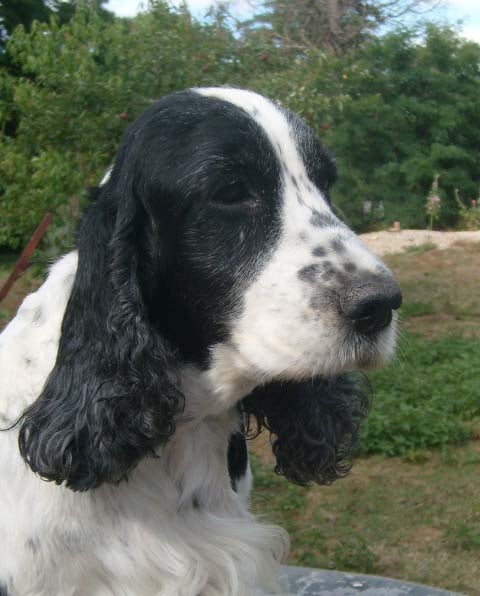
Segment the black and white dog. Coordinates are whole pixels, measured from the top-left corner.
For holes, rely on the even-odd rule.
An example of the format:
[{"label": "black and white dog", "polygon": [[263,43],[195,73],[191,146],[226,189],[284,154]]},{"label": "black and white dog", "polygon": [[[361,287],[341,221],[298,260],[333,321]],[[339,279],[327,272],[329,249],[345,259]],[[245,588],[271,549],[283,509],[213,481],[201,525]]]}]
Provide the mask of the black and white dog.
[{"label": "black and white dog", "polygon": [[259,524],[248,511],[250,480],[243,426],[250,419],[271,430],[277,471],[296,483],[328,483],[349,472],[349,451],[368,405],[352,379],[350,372],[378,366],[394,354],[395,324],[391,314],[401,303],[401,292],[391,273],[331,211],[328,191],[336,176],[334,163],[302,120],[255,93],[229,88],[204,88],[171,95],[151,105],[126,133],[112,169],[94,194],[78,232],[78,249],[55,263],[40,290],[28,296],[0,338],[0,425],[11,428],[0,433],[0,595],[14,596],[251,596],[261,589],[270,589],[289,541],[281,528]]}]

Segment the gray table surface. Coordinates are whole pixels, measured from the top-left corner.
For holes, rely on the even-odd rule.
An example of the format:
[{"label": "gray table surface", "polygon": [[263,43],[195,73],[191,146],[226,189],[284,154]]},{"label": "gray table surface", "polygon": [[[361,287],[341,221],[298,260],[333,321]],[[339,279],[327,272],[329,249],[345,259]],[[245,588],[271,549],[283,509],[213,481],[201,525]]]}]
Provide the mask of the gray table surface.
[{"label": "gray table surface", "polygon": [[288,566],[283,566],[283,571],[288,583],[289,596],[417,596],[461,596],[457,593],[450,592],[416,584],[375,576],[343,572],[329,571]]}]

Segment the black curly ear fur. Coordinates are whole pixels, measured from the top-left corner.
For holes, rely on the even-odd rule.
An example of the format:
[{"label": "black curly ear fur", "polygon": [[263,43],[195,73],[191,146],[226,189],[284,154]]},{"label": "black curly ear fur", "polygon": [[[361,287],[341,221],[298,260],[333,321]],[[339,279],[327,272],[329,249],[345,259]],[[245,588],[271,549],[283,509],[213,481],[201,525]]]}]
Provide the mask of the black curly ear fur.
[{"label": "black curly ear fur", "polygon": [[348,473],[352,465],[350,454],[357,438],[360,423],[368,411],[369,400],[354,374],[346,374],[328,379],[317,378],[307,382],[275,382],[256,389],[242,401],[242,409],[247,415],[249,436],[256,436],[264,427],[271,432],[273,452],[276,458],[275,472],[286,477],[290,481],[303,485],[313,482],[320,484],[329,484]]},{"label": "black curly ear fur", "polygon": [[[19,445],[22,456],[32,469],[46,479],[65,484],[76,491],[97,487],[104,482],[119,482],[146,454],[152,454],[174,432],[175,416],[182,404],[182,397],[177,388],[175,356],[172,349],[153,327],[149,319],[142,288],[143,267],[156,271],[162,258],[160,239],[150,237],[159,231],[148,229],[149,218],[140,199],[136,196],[132,180],[124,179],[100,189],[81,223],[78,241],[78,269],[63,321],[56,363],[39,397],[23,414],[20,420]],[[149,237],[156,254],[143,248]]]}]

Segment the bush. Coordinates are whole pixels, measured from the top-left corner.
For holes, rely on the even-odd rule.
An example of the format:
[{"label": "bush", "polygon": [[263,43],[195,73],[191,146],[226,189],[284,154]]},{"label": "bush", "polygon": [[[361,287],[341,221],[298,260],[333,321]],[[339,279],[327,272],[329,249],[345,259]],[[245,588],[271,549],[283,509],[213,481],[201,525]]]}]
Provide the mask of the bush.
[{"label": "bush", "polygon": [[[0,244],[16,248],[24,244],[47,210],[57,210],[86,187],[96,184],[113,157],[125,127],[156,97],[192,86],[229,84],[250,88],[276,99],[305,118],[339,160],[340,180],[334,191],[334,201],[349,224],[361,230],[380,223],[363,218],[362,206],[365,199],[384,206],[383,225],[400,220],[403,227],[423,227],[426,223],[424,202],[434,174],[439,173],[442,204],[438,225],[442,227],[455,225],[460,214],[453,192],[456,187],[464,198],[478,189],[478,175],[480,123],[476,115],[480,83],[480,46],[459,38],[448,28],[429,26],[421,43],[413,32],[394,32],[380,38],[370,38],[352,54],[339,58],[317,50],[291,52],[260,25],[234,33],[221,6],[207,21],[195,22],[186,8],[174,9],[162,0],[155,0],[148,11],[132,19],[106,18],[80,1],[74,18],[67,23],[34,23],[28,33],[21,26],[16,29],[7,45],[6,68],[0,71],[0,220]],[[48,233],[55,233],[56,222]]]},{"label": "bush", "polygon": [[[0,73],[0,150],[3,154],[0,169],[0,244],[16,248],[25,243],[47,210],[57,210],[86,188],[97,183],[112,160],[122,134],[128,124],[156,97],[190,86],[225,82],[233,68],[229,43],[233,36],[218,23],[215,29],[194,22],[186,11],[175,11],[163,2],[155,2],[148,13],[131,20],[116,19],[104,21],[95,11],[80,4],[75,16],[70,23],[60,25],[53,19],[50,24],[34,23],[29,34],[21,26],[16,29],[8,45],[9,60],[14,66],[18,76],[12,77],[5,68]],[[55,227],[64,223],[57,217],[47,234],[55,233]]]}]

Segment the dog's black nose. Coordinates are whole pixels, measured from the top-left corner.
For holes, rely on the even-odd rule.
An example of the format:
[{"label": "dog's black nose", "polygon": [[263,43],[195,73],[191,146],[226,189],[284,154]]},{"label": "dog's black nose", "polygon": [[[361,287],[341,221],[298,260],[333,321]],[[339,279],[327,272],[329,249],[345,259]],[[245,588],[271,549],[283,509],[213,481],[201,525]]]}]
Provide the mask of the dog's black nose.
[{"label": "dog's black nose", "polygon": [[390,323],[392,319],[392,311],[399,308],[402,302],[402,296],[400,288],[394,278],[390,276],[386,278],[380,277],[366,283],[360,283],[351,286],[350,290],[346,293],[341,301],[341,308],[344,314],[353,322],[355,331],[364,334],[370,334],[381,330],[387,327]]}]

